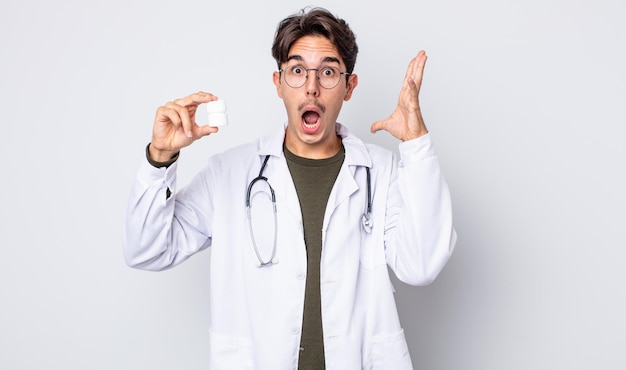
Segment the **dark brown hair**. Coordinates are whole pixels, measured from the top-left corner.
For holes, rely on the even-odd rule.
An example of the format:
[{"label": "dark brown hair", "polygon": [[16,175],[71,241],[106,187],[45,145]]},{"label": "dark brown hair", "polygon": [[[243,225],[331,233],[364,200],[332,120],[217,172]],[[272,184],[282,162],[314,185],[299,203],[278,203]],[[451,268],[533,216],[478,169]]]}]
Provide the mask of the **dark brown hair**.
[{"label": "dark brown hair", "polygon": [[292,15],[279,22],[272,47],[272,55],[276,61],[280,70],[282,63],[287,61],[289,51],[292,45],[300,38],[306,36],[322,36],[328,39],[337,49],[346,66],[347,72],[351,74],[355,66],[358,50],[355,35],[345,21],[335,16],[325,9],[321,8],[313,8],[309,10],[306,8],[297,13]]}]

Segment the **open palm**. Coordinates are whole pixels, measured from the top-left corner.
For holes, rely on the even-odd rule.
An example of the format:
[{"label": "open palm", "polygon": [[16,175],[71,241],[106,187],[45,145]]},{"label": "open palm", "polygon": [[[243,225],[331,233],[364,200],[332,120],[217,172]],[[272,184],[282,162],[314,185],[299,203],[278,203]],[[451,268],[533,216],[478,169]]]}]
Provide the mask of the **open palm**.
[{"label": "open palm", "polygon": [[374,122],[371,127],[371,132],[376,132],[380,130],[385,130],[395,137],[403,141],[410,140],[422,136],[428,132],[425,125],[421,112],[419,104],[419,93],[421,86],[424,68],[427,58],[425,51],[422,50],[413,58],[409,64],[400,93],[397,107],[388,118]]}]

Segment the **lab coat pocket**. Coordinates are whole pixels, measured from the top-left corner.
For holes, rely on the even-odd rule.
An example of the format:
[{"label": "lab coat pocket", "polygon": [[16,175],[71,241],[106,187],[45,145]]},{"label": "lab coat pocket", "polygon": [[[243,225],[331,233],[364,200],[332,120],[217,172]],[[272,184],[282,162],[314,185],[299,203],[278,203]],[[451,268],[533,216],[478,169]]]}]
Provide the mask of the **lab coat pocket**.
[{"label": "lab coat pocket", "polygon": [[209,368],[214,369],[231,369],[235,370],[246,369],[253,369],[252,352],[251,342],[246,338],[234,337],[223,335],[210,330],[210,364]]},{"label": "lab coat pocket", "polygon": [[377,335],[372,337],[371,349],[372,369],[375,370],[383,369],[406,370],[411,370],[413,369],[411,360],[403,330],[402,329],[398,332],[385,335]]}]

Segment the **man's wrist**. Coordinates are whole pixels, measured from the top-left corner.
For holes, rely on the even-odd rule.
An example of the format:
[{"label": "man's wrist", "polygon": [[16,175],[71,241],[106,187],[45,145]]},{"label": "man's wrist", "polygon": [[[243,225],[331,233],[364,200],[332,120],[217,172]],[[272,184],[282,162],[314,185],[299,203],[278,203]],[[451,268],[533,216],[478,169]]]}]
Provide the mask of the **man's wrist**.
[{"label": "man's wrist", "polygon": [[153,148],[152,151],[150,143],[146,146],[146,157],[149,163],[153,166],[157,168],[168,167],[172,164],[177,160],[179,156],[179,152],[174,153],[166,152],[161,152],[157,155]]}]

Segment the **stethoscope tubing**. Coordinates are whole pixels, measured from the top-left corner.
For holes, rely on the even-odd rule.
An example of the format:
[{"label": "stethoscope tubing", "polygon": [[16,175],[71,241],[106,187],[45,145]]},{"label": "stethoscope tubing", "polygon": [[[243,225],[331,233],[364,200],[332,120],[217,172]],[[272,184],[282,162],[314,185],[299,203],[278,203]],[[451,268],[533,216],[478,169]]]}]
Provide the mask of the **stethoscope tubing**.
[{"label": "stethoscope tubing", "polygon": [[[246,202],[246,207],[249,231],[254,250],[257,257],[259,267],[267,266],[278,262],[276,258],[277,236],[277,212],[275,192],[268,180],[263,174],[264,169],[267,164],[269,157],[267,154],[259,172],[259,175],[250,182],[247,189]],[[271,258],[265,262],[263,259],[257,245],[252,226],[251,205],[250,199],[252,188],[257,181],[265,181],[270,189],[271,197],[271,201],[273,206],[274,228],[274,234]]]},{"label": "stethoscope tubing", "polygon": [[[263,176],[264,170],[268,162],[270,155],[266,155],[257,177],[254,178],[248,185],[246,195],[246,209],[250,236],[252,243],[258,262],[259,267],[269,266],[278,263],[278,259],[276,258],[277,240],[277,212],[276,199],[274,190],[269,182],[267,177]],[[251,206],[251,194],[252,188],[257,181],[262,181],[266,182],[270,190],[271,196],[271,201],[273,206],[274,226],[274,236],[271,256],[269,260],[264,260],[262,257],[256,242],[252,225]],[[365,166],[366,173],[367,195],[367,201],[366,210],[362,216],[362,225],[367,234],[371,233],[373,224],[371,218],[372,199],[371,196],[371,176],[369,167]]]}]

